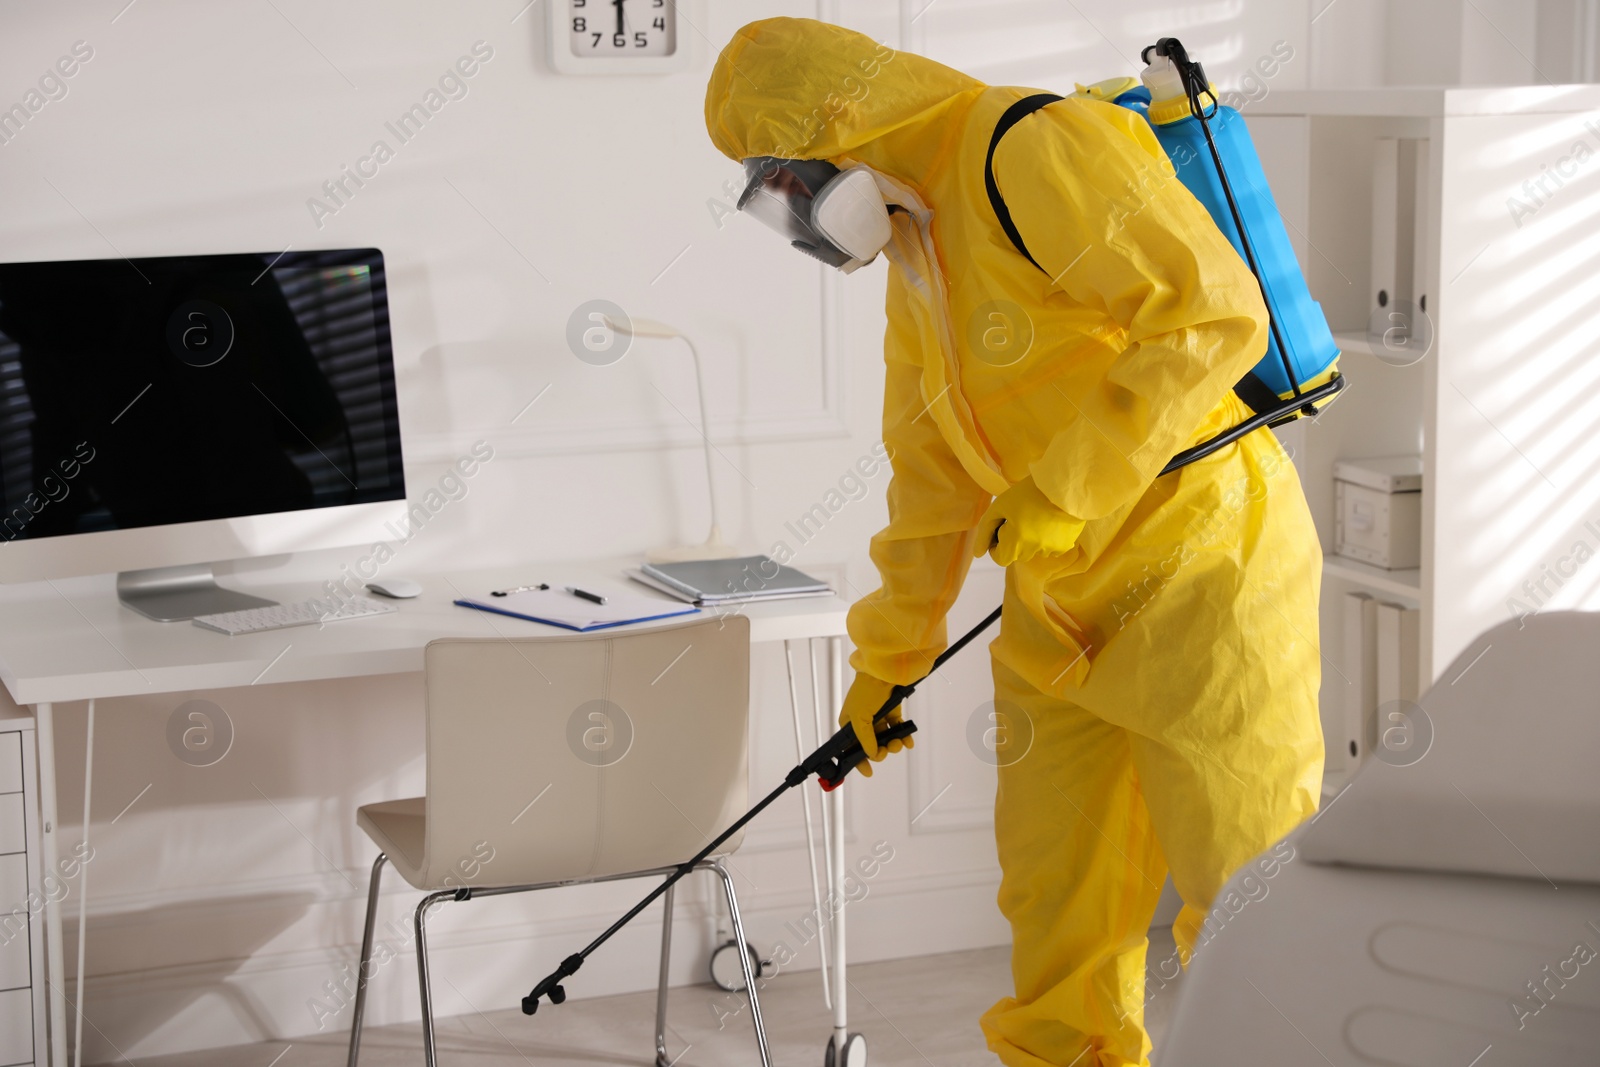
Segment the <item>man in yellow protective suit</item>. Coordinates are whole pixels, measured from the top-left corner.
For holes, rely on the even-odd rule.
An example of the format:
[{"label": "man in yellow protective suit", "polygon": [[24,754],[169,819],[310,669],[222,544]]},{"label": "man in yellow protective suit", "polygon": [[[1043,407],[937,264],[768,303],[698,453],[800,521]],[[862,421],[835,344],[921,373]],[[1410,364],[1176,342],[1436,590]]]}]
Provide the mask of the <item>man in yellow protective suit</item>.
[{"label": "man in yellow protective suit", "polygon": [[[715,146],[733,160],[807,160],[865,172],[889,206],[884,439],[892,454],[888,525],[870,545],[883,585],[849,612],[855,678],[840,722],[853,722],[873,759],[883,758],[870,721],[894,685],[919,679],[946,644],[945,617],[976,554],[988,552],[1007,569],[1001,631],[991,647],[997,714],[1005,725],[994,823],[1003,876],[998,903],[1013,927],[1013,990],[981,1018],[989,1046],[1011,1067],[1147,1064],[1151,1046],[1142,1022],[1147,930],[1168,872],[1184,902],[1173,931],[1185,959],[1207,936],[1208,911],[1225,880],[1316,810],[1323,756],[1317,708],[1319,546],[1294,468],[1271,432],[1258,431],[1170,475],[1158,476],[1172,455],[1243,421],[1251,413],[1230,389],[1266,351],[1266,311],[1254,277],[1174,171],[1140,115],[1081,95],[1046,106],[1006,134],[992,154],[993,176],[1035,266],[1006,237],[985,192],[985,162],[998,119],[1030,90],[992,87],[917,55],[893,51],[849,30],[807,20],[771,19],[745,26],[720,55],[707,90],[706,121]],[[751,163],[752,188],[785,193],[806,184],[805,166]],[[842,253],[796,226],[795,244],[847,270],[872,255]]]}]

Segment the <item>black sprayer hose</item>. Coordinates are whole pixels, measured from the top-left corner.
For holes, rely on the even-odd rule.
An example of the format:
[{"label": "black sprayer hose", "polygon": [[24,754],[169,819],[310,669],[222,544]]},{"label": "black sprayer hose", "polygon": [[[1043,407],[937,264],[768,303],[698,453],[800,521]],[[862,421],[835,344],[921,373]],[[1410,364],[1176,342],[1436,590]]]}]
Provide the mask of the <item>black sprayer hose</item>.
[{"label": "black sprayer hose", "polygon": [[1255,415],[1227,431],[1177,454],[1159,474],[1168,474],[1207,456],[1261,428],[1275,425],[1303,404],[1312,404],[1333,397],[1348,384],[1343,376],[1335,375],[1329,381],[1293,400],[1285,400],[1277,407]]},{"label": "black sprayer hose", "polygon": [[[1270,305],[1265,283],[1251,243],[1246,233],[1242,218],[1225,171],[1207,119],[1201,109],[1196,112],[1220,178],[1222,187],[1251,270],[1260,288],[1264,304]],[[1269,325],[1294,396],[1298,399],[1302,392],[1276,317],[1269,314]]]},{"label": "black sprayer hose", "polygon": [[1165,56],[1173,63],[1184,83],[1192,113],[1200,123],[1206,141],[1249,267],[1258,284],[1264,302],[1269,309],[1269,326],[1294,396],[1299,399],[1302,392],[1276,317],[1270,311],[1271,307],[1263,277],[1222,160],[1211,131],[1201,96],[1209,91],[1201,65],[1190,60],[1180,42],[1172,38],[1164,38],[1155,46],[1157,54]]}]

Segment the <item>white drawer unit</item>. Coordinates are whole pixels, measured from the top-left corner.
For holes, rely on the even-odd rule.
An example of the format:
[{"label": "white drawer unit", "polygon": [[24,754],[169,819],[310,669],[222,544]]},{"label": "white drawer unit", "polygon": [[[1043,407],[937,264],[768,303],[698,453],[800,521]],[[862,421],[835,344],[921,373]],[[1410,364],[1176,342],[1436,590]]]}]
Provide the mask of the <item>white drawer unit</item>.
[{"label": "white drawer unit", "polygon": [[[17,731],[0,733],[0,794],[21,793],[24,788],[22,769],[22,732]],[[11,724],[0,718],[0,730]]]},{"label": "white drawer unit", "polygon": [[19,790],[11,793],[0,792],[0,855],[15,853],[23,853],[27,851],[24,793]]},{"label": "white drawer unit", "polygon": [[0,708],[0,1065],[7,1067],[44,1067],[47,1061],[44,931],[34,724],[32,718],[9,708]]},{"label": "white drawer unit", "polygon": [[33,1013],[29,988],[0,991],[0,1061],[9,1064],[31,1064],[35,1062]]},{"label": "white drawer unit", "polygon": [[[0,902],[5,906],[0,915],[0,991],[31,987],[31,957],[29,937],[27,858],[25,853],[0,855]],[[0,1056],[0,1064],[17,1063],[17,1058]]]}]

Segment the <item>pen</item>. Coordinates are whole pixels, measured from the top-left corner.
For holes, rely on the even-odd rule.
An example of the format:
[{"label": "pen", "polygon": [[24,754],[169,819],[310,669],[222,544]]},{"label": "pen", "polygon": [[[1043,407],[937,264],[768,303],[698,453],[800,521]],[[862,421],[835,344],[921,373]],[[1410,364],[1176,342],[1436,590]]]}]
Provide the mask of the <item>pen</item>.
[{"label": "pen", "polygon": [[575,596],[600,605],[604,605],[608,602],[605,596],[586,591],[582,589],[572,586],[568,586],[565,590]]},{"label": "pen", "polygon": [[546,583],[537,583],[539,584],[525,585],[503,590],[492,591],[490,596],[497,597],[504,597],[516,593],[527,591],[548,590],[550,586]]}]

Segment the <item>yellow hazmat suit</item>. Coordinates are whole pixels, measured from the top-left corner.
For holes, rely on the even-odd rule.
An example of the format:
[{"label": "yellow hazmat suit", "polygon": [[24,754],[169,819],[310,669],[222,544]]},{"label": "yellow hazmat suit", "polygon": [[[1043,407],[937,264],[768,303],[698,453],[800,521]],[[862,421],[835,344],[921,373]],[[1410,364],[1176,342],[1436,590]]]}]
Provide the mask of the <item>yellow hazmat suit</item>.
[{"label": "yellow hazmat suit", "polygon": [[1007,107],[1032,91],[988,86],[928,59],[887,49],[854,32],[808,20],[770,19],[745,26],[720,55],[707,90],[706,123],[716,147],[733,160],[766,155],[868,166],[896,210],[888,276],[884,440],[893,452],[888,525],[871,543],[883,587],[854,605],[849,618],[856,672],[897,684],[919,678],[946,644],[945,615],[963,583],[992,501],[1020,538],[1000,538],[1009,565],[1001,630],[992,646],[997,710],[1013,724],[1001,752],[995,831],[1003,876],[998,903],[1012,925],[1014,989],[981,1019],[991,1048],[1010,1066],[1147,1064],[1150,1045],[1142,1025],[1146,932],[1168,870],[1185,904],[1173,931],[1186,955],[1207,938],[1208,909],[1224,880],[1316,809],[1323,758],[1317,710],[1319,547],[1294,469],[1271,432],[1258,432],[1170,476],[1156,477],[1172,455],[1248,417],[1229,389],[1265,352],[1265,307],[1248,269],[1181,183],[1140,115],[1082,96],[1047,106],[1008,133],[993,158],[996,181],[1039,270],[1007,241],[984,192],[984,163],[993,129]]}]

